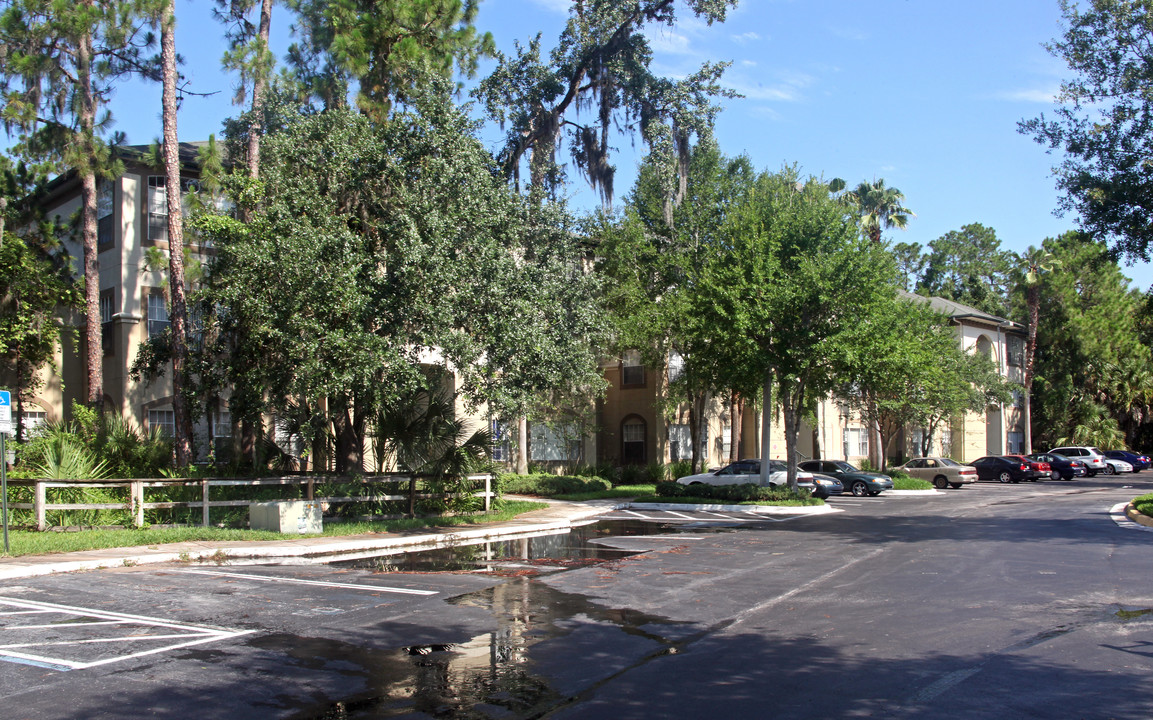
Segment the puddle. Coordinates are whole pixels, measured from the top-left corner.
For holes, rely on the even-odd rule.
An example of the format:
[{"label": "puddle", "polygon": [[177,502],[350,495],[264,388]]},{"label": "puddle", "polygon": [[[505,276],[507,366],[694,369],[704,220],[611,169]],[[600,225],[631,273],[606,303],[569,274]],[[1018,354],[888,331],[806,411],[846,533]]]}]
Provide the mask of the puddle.
[{"label": "puddle", "polygon": [[692,527],[646,522],[615,520],[604,520],[555,533],[533,534],[497,541],[462,544],[450,547],[385,554],[331,562],[333,566],[368,569],[378,572],[486,572],[509,576],[528,576],[560,571],[627,557],[643,551],[634,548],[624,549],[611,546],[610,538],[727,531],[727,527],[697,525]]},{"label": "puddle", "polygon": [[1148,615],[1153,614],[1153,608],[1146,608],[1144,609],[1135,609],[1131,610],[1123,609],[1118,610],[1115,614],[1117,617],[1123,620],[1129,620],[1134,619]]},{"label": "puddle", "polygon": [[451,599],[450,604],[486,608],[493,613],[496,629],[461,642],[426,643],[389,650],[373,650],[336,640],[287,636],[255,638],[249,644],[284,654],[297,667],[334,672],[346,683],[364,688],[354,696],[293,715],[298,720],[343,720],[412,716],[461,719],[516,717],[538,717],[555,709],[588,686],[652,658],[676,652],[679,644],[697,635],[701,628],[625,609],[609,609],[526,578],[518,578],[491,588]]}]

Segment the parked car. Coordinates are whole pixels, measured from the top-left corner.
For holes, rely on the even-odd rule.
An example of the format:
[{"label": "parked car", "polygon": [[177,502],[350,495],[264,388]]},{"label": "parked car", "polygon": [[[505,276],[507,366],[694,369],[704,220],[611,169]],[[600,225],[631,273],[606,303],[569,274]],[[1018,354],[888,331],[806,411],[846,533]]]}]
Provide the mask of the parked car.
[{"label": "parked car", "polygon": [[1109,451],[1105,451],[1104,455],[1108,458],[1123,460],[1130,463],[1134,468],[1134,472],[1138,472],[1148,468],[1153,464],[1153,459],[1146,455],[1124,450],[1113,450]]},{"label": "parked car", "polygon": [[862,471],[846,461],[836,460],[808,460],[799,464],[800,468],[810,472],[817,472],[838,478],[844,487],[855,496],[877,496],[884,490],[893,488],[893,482],[891,478],[883,474]]},{"label": "parked car", "polygon": [[984,456],[972,462],[972,466],[976,468],[980,480],[996,480],[1002,483],[1017,483],[1023,480],[1029,480],[1032,476],[1028,463],[1002,456]]},{"label": "parked car", "polygon": [[[760,479],[761,459],[749,459],[735,462],[715,471],[678,478],[677,482],[685,485],[700,484],[714,485],[749,484],[761,485]],[[770,460],[769,485],[782,485],[787,483],[787,464],[778,460]],[[813,490],[812,474],[798,470],[797,478],[799,486]]]},{"label": "parked car", "polygon": [[1051,472],[1051,468],[1047,461],[1043,461],[1031,458],[1021,455],[1006,455],[1005,457],[1011,460],[1016,460],[1029,466],[1029,480],[1034,482],[1040,479],[1048,479]]},{"label": "parked car", "polygon": [[1054,453],[1034,453],[1026,457],[1047,462],[1050,466],[1050,479],[1055,480],[1061,479],[1072,480],[1076,477],[1086,476],[1088,472],[1086,466],[1082,461]]},{"label": "parked car", "polygon": [[1086,446],[1065,446],[1053,448],[1048,452],[1059,454],[1072,459],[1076,459],[1085,463],[1089,478],[1100,472],[1108,472],[1104,456],[1097,448]]},{"label": "parked car", "polygon": [[[828,499],[830,496],[843,494],[845,489],[841,481],[836,477],[819,473],[812,473],[812,483],[813,487],[811,491],[813,496],[822,499]],[[799,480],[798,485],[802,486]]]},{"label": "parked car", "polygon": [[970,465],[961,464],[949,458],[935,457],[912,458],[904,464],[893,468],[907,473],[913,477],[929,481],[938,489],[949,487],[956,489],[965,484],[977,482],[978,476],[977,470]]},{"label": "parked car", "polygon": [[1114,475],[1124,473],[1132,473],[1136,471],[1133,465],[1126,461],[1105,456],[1105,461],[1107,465],[1105,472],[1108,475]]}]

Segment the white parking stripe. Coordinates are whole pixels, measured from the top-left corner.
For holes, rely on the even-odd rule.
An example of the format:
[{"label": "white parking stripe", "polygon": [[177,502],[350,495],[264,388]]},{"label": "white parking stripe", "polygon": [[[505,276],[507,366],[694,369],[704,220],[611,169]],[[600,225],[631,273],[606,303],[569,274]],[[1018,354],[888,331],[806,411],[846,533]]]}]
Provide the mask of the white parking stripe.
[{"label": "white parking stripe", "polygon": [[334,588],[359,590],[375,592],[385,592],[426,596],[438,594],[438,591],[410,589],[385,586],[341,583],[309,580],[280,576],[267,576],[230,572],[199,570],[181,570],[185,573],[245,579],[262,582],[280,582],[290,584],[298,584]]},{"label": "white parking stripe", "polygon": [[[112,625],[124,627],[127,632],[139,633],[141,628],[163,628],[173,632],[149,635],[132,634],[110,637],[98,637],[66,641],[25,642],[0,645],[0,660],[61,671],[84,669],[144,656],[241,636],[256,631],[238,631],[171,621],[150,617],[41,602],[0,597],[0,606],[26,608],[28,611],[6,612],[6,616],[18,614],[55,614],[85,618],[103,618],[102,622],[63,623],[51,626],[12,626],[3,629],[30,629],[50,627],[54,629],[85,629],[98,625],[103,626]],[[90,661],[83,661],[18,651],[19,648],[54,647],[59,648],[102,645],[109,647],[115,644],[132,644],[140,641],[170,641],[160,647],[113,655]]]},{"label": "white parking stripe", "polygon": [[668,510],[664,511],[671,515],[689,520],[696,520],[697,518],[681,513],[675,511]]},{"label": "white parking stripe", "polygon": [[94,626],[109,625],[118,625],[127,624],[132,621],[122,620],[114,620],[110,621],[81,622],[69,623],[55,623],[40,625],[23,625],[0,628],[0,630],[10,631],[15,630],[44,629],[86,628]]}]

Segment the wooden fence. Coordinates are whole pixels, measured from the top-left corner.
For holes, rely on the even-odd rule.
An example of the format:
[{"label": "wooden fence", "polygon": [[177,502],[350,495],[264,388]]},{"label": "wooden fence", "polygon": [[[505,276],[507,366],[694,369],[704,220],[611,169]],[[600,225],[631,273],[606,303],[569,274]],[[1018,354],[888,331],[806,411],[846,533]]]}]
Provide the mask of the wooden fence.
[{"label": "wooden fence", "polygon": [[[63,510],[125,510],[132,514],[135,527],[143,527],[144,511],[150,509],[202,508],[202,525],[209,526],[210,508],[247,506],[264,500],[211,500],[211,488],[216,487],[306,485],[306,499],[327,504],[374,501],[408,501],[410,514],[414,511],[414,500],[441,497],[443,495],[414,492],[417,476],[388,474],[351,477],[299,476],[247,479],[225,478],[187,479],[149,479],[88,481],[32,480],[9,480],[9,486],[34,487],[33,503],[9,503],[9,509],[34,510],[36,528],[42,531],[47,528],[46,517],[48,511]],[[120,489],[127,494],[123,503],[48,503],[48,490],[52,488],[93,488]],[[370,493],[362,496],[313,497],[317,482],[324,484],[359,485],[367,486],[409,482],[409,493],[403,495]],[[146,502],[145,493],[150,488],[168,488],[173,487],[197,487],[201,489],[201,499],[197,501]],[[472,495],[482,499],[484,511],[489,511],[496,493],[492,490],[492,474],[467,475],[469,480],[483,486]]]}]

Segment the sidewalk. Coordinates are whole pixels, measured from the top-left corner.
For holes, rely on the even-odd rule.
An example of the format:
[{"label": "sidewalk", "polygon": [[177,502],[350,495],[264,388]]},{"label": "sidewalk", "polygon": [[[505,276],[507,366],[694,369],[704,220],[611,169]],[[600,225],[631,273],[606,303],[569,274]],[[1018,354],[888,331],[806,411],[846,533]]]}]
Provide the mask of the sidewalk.
[{"label": "sidewalk", "polygon": [[841,511],[825,506],[803,507],[653,504],[632,504],[628,498],[576,502],[548,499],[549,508],[524,513],[512,521],[485,524],[474,528],[424,529],[408,532],[325,537],[287,535],[283,540],[259,541],[189,542],[104,549],[0,559],[0,581],[66,572],[177,562],[225,563],[231,560],[244,560],[255,563],[277,561],[303,563],[322,556],[325,561],[360,558],[413,548],[427,549],[501,539],[509,536],[567,530],[574,525],[611,511],[632,506],[638,509],[705,510],[720,512],[746,511],[772,515],[820,514]]},{"label": "sidewalk", "polygon": [[0,559],[0,581],[64,572],[175,562],[226,562],[233,559],[260,560],[303,558],[314,556],[341,556],[370,555],[410,547],[434,548],[469,542],[482,542],[525,533],[564,530],[579,522],[627,505],[627,500],[595,500],[580,502],[549,500],[549,508],[526,513],[510,521],[486,524],[473,528],[423,529],[406,533],[389,533],[328,537],[306,536],[286,536],[284,540],[255,541],[188,542],[159,545],[113,548]]}]

